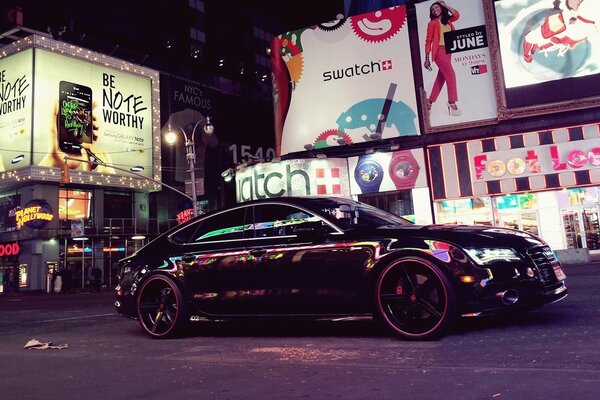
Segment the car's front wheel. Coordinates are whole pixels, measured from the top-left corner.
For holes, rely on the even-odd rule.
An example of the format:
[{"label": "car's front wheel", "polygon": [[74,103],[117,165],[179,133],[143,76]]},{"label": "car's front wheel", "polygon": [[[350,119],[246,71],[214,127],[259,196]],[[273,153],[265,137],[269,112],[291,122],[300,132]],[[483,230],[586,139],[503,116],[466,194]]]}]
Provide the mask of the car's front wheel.
[{"label": "car's front wheel", "polygon": [[378,277],[375,288],[376,315],[390,329],[404,338],[413,339],[433,339],[445,333],[455,320],[457,312],[457,305],[456,292],[449,279],[437,265],[425,259],[412,257],[399,259],[384,268]]},{"label": "car's front wheel", "polygon": [[160,275],[154,275],[146,280],[140,287],[137,305],[137,312],[138,320],[146,333],[155,338],[168,338],[179,334],[187,323],[186,310],[181,292],[173,280],[166,276]]}]

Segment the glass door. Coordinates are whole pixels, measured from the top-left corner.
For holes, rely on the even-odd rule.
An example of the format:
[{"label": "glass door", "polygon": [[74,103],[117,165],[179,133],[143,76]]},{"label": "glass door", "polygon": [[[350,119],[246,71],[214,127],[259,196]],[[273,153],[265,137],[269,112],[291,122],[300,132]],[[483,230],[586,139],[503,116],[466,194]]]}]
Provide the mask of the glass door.
[{"label": "glass door", "polygon": [[563,209],[561,211],[563,223],[567,249],[574,249],[583,248],[584,243],[582,239],[584,233],[582,230],[582,226],[580,218],[581,217],[578,209]]},{"label": "glass door", "polygon": [[561,212],[563,221],[564,231],[567,247],[569,249],[586,248],[591,251],[596,251],[600,252],[600,237],[599,214],[597,207],[573,207],[575,208],[562,209]]},{"label": "glass door", "polygon": [[591,251],[596,250],[600,250],[599,233],[599,229],[598,212],[597,208],[593,207],[591,208],[584,208],[581,210],[581,214],[584,230],[586,247]]}]

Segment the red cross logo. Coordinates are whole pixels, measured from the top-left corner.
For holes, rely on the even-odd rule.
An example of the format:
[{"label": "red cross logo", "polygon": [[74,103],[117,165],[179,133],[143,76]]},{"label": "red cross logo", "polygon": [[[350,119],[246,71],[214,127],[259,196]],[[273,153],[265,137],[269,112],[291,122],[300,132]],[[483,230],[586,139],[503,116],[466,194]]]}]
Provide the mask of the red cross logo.
[{"label": "red cross logo", "polygon": [[315,173],[316,171],[317,194],[321,195],[328,194],[341,194],[340,173],[339,168],[316,168]]}]

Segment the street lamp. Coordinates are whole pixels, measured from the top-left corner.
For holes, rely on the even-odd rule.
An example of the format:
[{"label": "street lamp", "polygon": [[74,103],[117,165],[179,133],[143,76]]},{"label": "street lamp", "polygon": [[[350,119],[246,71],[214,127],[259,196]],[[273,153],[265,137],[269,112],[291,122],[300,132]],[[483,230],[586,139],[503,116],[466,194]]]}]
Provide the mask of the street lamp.
[{"label": "street lamp", "polygon": [[[184,138],[184,143],[186,150],[186,159],[189,165],[191,182],[191,192],[193,211],[193,215],[194,217],[198,216],[197,196],[195,174],[196,155],[195,146],[195,134],[197,127],[204,123],[203,129],[206,135],[212,135],[214,132],[214,125],[211,123],[209,115],[204,120],[200,120],[195,124],[190,136],[188,137],[184,129],[178,126],[182,133]],[[169,126],[169,130],[165,135],[165,139],[168,144],[172,144],[176,142],[177,138],[177,134]]]}]

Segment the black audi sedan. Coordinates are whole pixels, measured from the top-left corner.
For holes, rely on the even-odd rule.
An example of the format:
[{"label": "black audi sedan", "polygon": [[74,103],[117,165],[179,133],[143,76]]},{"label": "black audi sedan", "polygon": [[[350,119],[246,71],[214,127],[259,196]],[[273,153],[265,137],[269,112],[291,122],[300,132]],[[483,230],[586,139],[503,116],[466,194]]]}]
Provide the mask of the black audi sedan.
[{"label": "black audi sedan", "polygon": [[552,249],[540,238],[522,231],[488,226],[442,225],[416,225],[400,217],[360,202],[336,197],[285,197],[252,201],[197,217],[165,233],[119,263],[120,273],[114,306],[119,314],[138,320],[143,330],[153,338],[174,337],[190,323],[209,320],[235,320],[269,318],[335,319],[357,317],[373,317],[404,339],[433,339],[447,333],[457,318],[535,308],[567,297],[565,276]]}]

